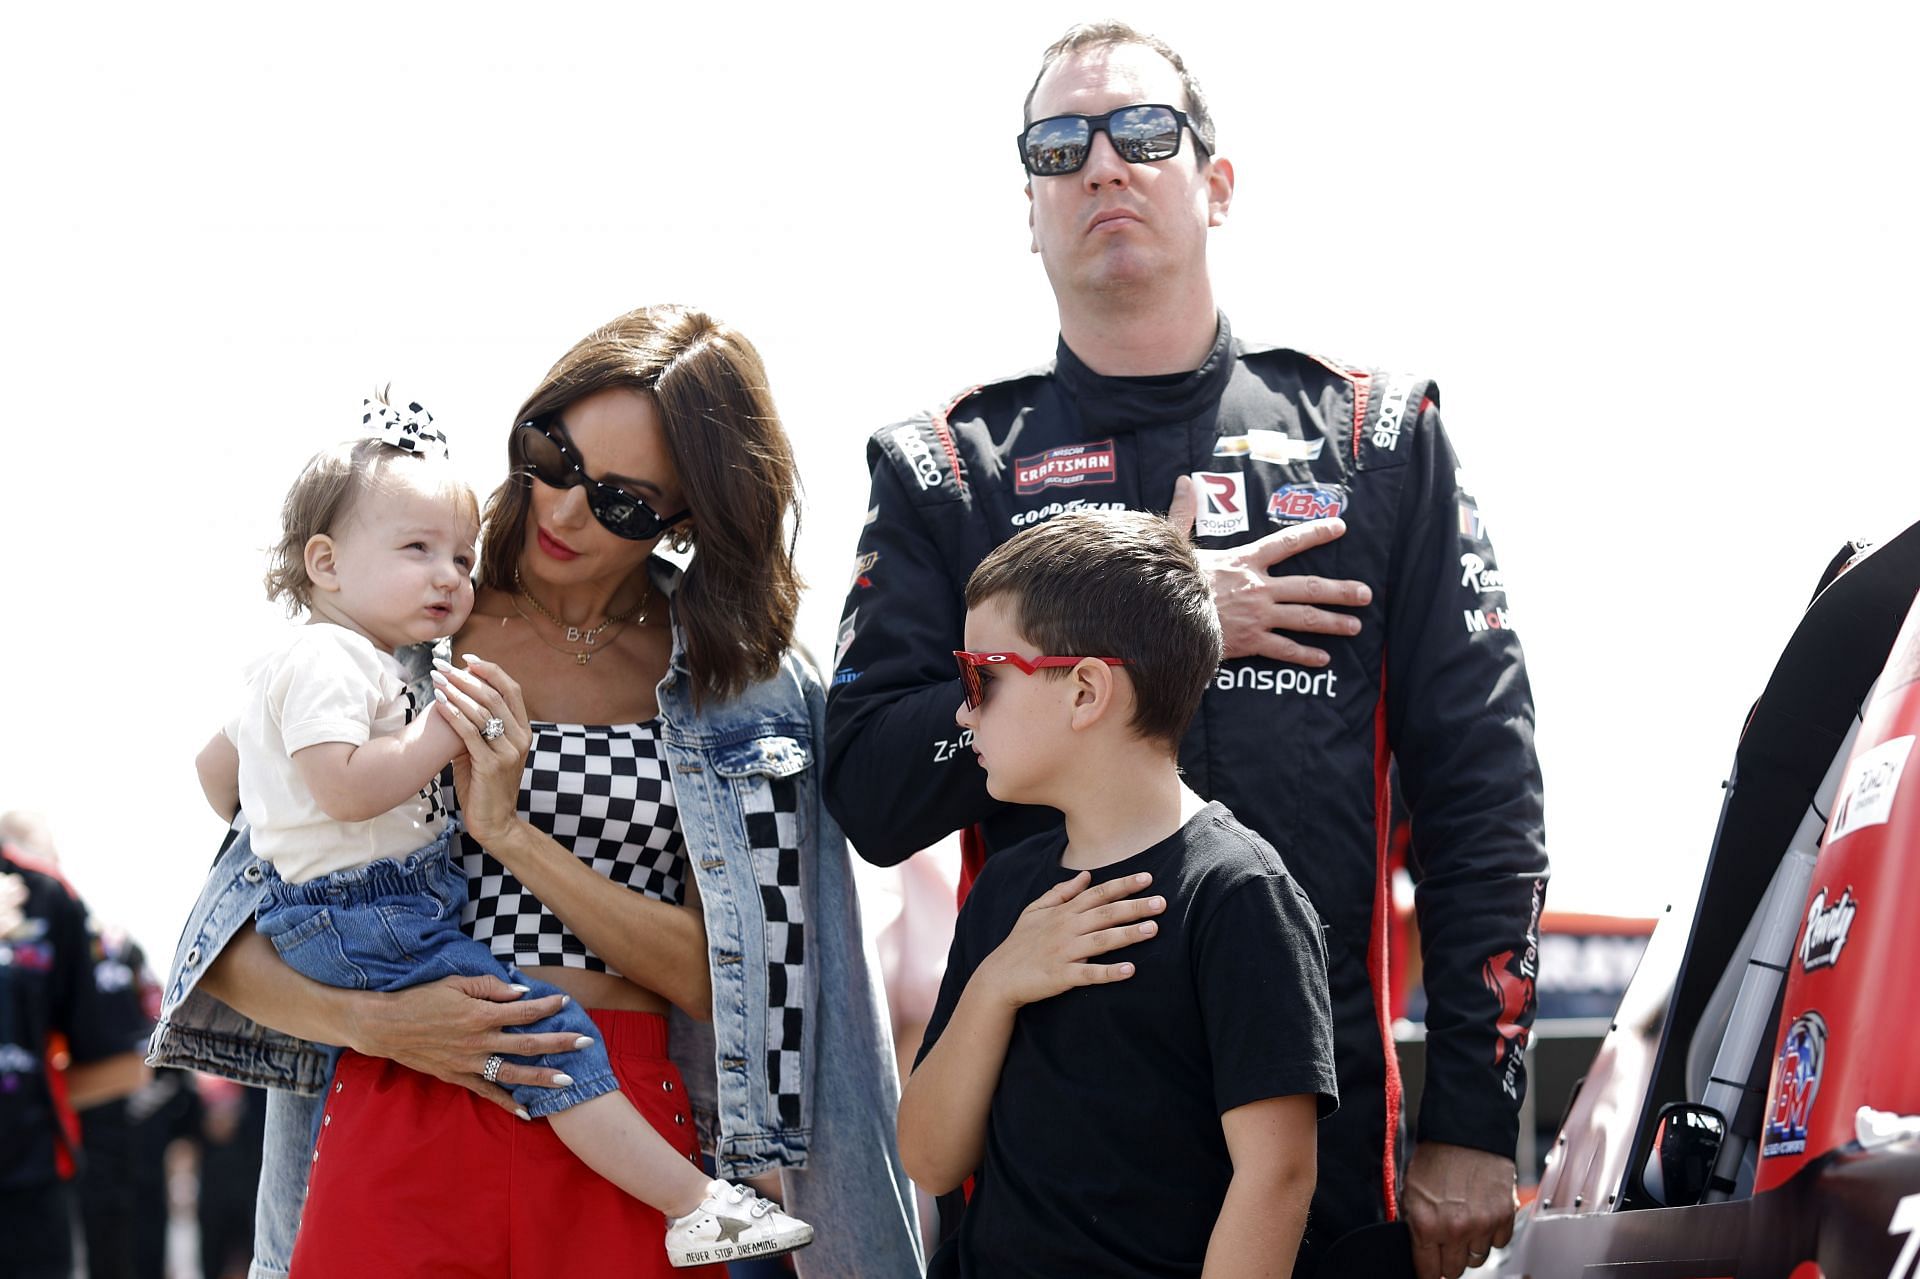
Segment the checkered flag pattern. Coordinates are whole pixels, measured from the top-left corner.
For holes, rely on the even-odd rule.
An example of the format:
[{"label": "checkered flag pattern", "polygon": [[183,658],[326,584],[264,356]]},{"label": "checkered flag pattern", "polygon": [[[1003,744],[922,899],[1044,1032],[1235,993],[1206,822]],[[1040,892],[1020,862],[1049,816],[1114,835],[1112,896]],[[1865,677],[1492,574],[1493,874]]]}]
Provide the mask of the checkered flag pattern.
[{"label": "checkered flag pattern", "polygon": [[[446,792],[445,785],[450,779],[450,768],[434,776],[418,794],[428,804],[428,811],[423,826],[437,832],[442,830],[449,811],[445,798]],[[413,684],[404,687],[405,722],[411,725],[424,704],[430,709],[430,700],[422,695]]]},{"label": "checkered flag pattern", "polygon": [[773,778],[744,787],[745,825],[766,918],[766,950],[768,969],[767,1072],[780,1122],[787,1127],[802,1127],[802,1055],[806,989],[804,959],[804,908],[802,900],[798,784],[791,778]]},{"label": "checkered flag pattern", "polygon": [[[553,837],[599,875],[663,902],[683,903],[688,868],[669,776],[652,722],[636,725],[564,725],[535,722],[519,798],[519,816]],[[499,862],[463,833],[463,866],[468,877],[469,899],[463,921],[472,937],[489,945],[495,957],[521,967],[549,965],[613,972]]]}]

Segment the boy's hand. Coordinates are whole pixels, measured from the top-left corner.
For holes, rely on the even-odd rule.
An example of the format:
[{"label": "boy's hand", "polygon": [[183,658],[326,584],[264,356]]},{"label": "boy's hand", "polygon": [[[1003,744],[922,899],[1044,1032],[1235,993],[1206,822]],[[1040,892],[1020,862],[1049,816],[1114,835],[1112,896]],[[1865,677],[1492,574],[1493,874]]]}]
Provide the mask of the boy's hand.
[{"label": "boy's hand", "polygon": [[1165,909],[1164,897],[1132,897],[1150,884],[1151,876],[1142,872],[1090,887],[1091,875],[1083,870],[1041,896],[1024,910],[1010,933],[981,966],[974,979],[986,978],[986,989],[1013,1009],[1048,998],[1074,987],[1118,981],[1134,975],[1133,963],[1102,964],[1086,962],[1089,958],[1144,941],[1157,933],[1157,924],[1147,917]]}]

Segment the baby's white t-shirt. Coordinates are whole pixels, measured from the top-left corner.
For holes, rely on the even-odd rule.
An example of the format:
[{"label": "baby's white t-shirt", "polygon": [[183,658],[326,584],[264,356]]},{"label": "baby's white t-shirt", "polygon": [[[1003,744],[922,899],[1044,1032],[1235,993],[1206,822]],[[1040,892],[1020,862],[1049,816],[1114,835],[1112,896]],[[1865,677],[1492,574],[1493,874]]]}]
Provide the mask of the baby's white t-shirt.
[{"label": "baby's white t-shirt", "polygon": [[289,882],[300,882],[388,857],[401,857],[437,839],[446,821],[432,794],[435,782],[399,806],[364,822],[340,822],[326,815],[303,782],[291,757],[298,750],[324,743],[345,742],[356,746],[401,730],[408,721],[409,697],[403,668],[397,660],[354,631],[326,622],[299,626],[287,642],[253,667],[242,711],[224,729],[238,751],[241,807],[251,826],[252,849]]}]

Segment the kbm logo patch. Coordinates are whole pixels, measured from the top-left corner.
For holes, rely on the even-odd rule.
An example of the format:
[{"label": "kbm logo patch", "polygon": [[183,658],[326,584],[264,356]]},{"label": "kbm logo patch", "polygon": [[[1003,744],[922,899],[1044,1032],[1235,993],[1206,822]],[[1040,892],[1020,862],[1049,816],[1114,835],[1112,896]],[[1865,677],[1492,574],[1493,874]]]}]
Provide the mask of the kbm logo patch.
[{"label": "kbm logo patch", "polygon": [[1765,1156],[1801,1154],[1806,1149],[1811,1113],[1818,1092],[1828,1034],[1824,1019],[1817,1011],[1808,1010],[1796,1018],[1786,1034],[1774,1069],[1763,1147]]},{"label": "kbm logo patch", "polygon": [[1015,491],[1023,495],[1038,493],[1047,487],[1113,483],[1116,473],[1114,442],[1109,440],[1064,446],[1015,460]]},{"label": "kbm logo patch", "polygon": [[1198,500],[1194,532],[1197,536],[1214,537],[1247,531],[1249,526],[1243,473],[1237,472],[1194,472],[1191,477]]},{"label": "kbm logo patch", "polygon": [[1340,516],[1348,505],[1349,499],[1346,489],[1333,485],[1287,485],[1276,490],[1270,495],[1267,506],[1267,516],[1273,522],[1287,524]]}]

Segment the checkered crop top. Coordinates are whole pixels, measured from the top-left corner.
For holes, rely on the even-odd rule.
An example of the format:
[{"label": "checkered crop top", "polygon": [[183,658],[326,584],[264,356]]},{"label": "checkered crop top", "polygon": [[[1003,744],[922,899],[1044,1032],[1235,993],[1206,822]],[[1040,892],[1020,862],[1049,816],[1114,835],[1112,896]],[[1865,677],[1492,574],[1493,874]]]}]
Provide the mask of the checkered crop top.
[{"label": "checkered crop top", "polygon": [[[533,736],[522,780],[517,815],[552,837],[600,875],[653,898],[676,905],[684,901],[688,865],[671,782],[660,747],[657,721],[620,725],[531,723]],[[591,951],[499,862],[464,832],[462,853],[469,898],[462,922],[471,936],[488,945],[497,959],[520,967],[557,966],[613,973],[605,961]]]}]

